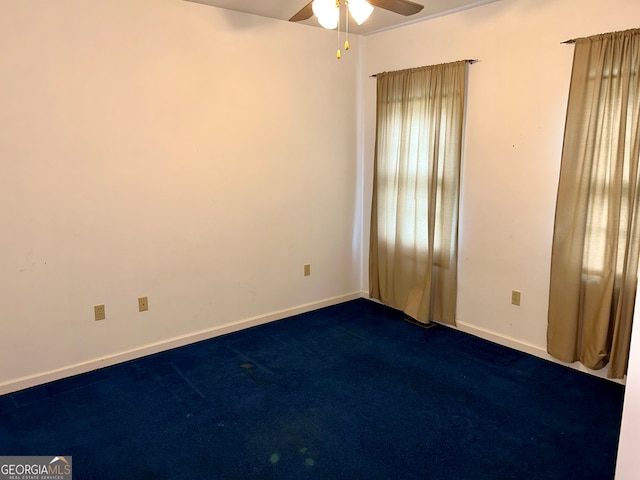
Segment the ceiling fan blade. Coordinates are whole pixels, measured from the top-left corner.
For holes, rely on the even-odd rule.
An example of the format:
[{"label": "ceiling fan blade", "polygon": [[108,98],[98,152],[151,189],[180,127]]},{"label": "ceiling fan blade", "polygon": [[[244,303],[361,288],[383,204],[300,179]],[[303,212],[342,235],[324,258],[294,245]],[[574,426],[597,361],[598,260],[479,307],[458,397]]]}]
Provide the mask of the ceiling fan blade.
[{"label": "ceiling fan blade", "polygon": [[372,6],[377,7],[388,10],[401,15],[408,16],[413,15],[420,12],[424,7],[424,6],[413,2],[408,0],[367,0]]},{"label": "ceiling fan blade", "polygon": [[294,22],[306,20],[312,17],[313,15],[312,4],[313,2],[311,1],[293,16],[289,19],[289,21]]}]

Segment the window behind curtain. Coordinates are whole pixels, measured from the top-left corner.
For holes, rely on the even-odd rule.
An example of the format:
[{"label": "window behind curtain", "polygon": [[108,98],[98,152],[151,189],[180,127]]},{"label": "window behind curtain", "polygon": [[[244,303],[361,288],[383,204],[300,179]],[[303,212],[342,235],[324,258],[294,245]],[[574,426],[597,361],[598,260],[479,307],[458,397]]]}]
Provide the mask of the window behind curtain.
[{"label": "window behind curtain", "polygon": [[457,274],[457,239],[459,184],[467,61],[380,74],[377,78],[377,122],[374,187],[370,257],[370,274],[371,296],[423,322],[434,320],[454,324]]},{"label": "window behind curtain", "polygon": [[640,111],[640,29],[579,39],[576,42],[569,98],[556,211],[552,257],[548,333],[548,352],[559,359],[568,362],[580,361],[589,368],[598,369],[609,364],[609,377],[622,378],[626,371],[637,282],[640,235],[638,220],[639,199]]}]

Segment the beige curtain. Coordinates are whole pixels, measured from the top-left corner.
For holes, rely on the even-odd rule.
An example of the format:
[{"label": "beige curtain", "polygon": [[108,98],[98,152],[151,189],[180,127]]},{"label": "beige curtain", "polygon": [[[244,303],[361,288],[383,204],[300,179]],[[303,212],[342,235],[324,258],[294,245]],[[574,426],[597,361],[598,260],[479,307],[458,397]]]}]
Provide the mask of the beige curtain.
[{"label": "beige curtain", "polygon": [[467,62],[459,62],[379,74],[377,78],[377,124],[370,246],[370,295],[424,323],[432,320],[455,325],[457,278],[457,241],[459,186]]},{"label": "beige curtain", "polygon": [[547,336],[549,354],[565,362],[579,361],[591,369],[599,369],[609,364],[609,378],[622,378],[626,372],[637,282],[640,239],[639,215],[640,97],[640,29],[580,39],[576,41],[559,181],[552,255],[549,314]]}]

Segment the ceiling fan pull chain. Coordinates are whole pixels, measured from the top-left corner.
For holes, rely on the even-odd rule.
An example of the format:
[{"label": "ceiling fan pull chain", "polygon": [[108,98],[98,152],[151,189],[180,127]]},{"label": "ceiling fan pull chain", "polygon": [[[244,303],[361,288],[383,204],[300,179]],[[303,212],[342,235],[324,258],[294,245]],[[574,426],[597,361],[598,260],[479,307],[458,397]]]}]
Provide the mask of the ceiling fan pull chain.
[{"label": "ceiling fan pull chain", "polygon": [[338,22],[337,26],[338,38],[338,48],[336,56],[337,59],[341,59],[341,54],[340,45],[341,41],[340,30],[340,13],[339,15],[340,1],[336,0],[336,8],[338,8]]},{"label": "ceiling fan pull chain", "polygon": [[349,50],[349,0],[345,0],[345,20],[346,38],[344,47],[345,51]]}]

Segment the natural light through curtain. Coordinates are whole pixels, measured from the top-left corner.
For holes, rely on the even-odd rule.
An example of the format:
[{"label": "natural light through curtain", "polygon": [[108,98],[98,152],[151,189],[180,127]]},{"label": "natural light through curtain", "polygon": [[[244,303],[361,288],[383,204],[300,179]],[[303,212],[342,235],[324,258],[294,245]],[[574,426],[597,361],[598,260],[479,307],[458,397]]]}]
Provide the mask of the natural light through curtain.
[{"label": "natural light through curtain", "polygon": [[461,61],[448,64],[377,74],[377,123],[370,251],[370,295],[422,322],[437,321],[454,325],[457,287],[457,240],[460,173],[467,62]]},{"label": "natural light through curtain", "polygon": [[637,282],[640,241],[639,211],[640,101],[640,29],[576,39],[558,193],[552,256],[548,333],[548,352],[564,362],[579,361],[591,369],[599,369],[609,364],[609,378],[622,378],[626,372]]}]

